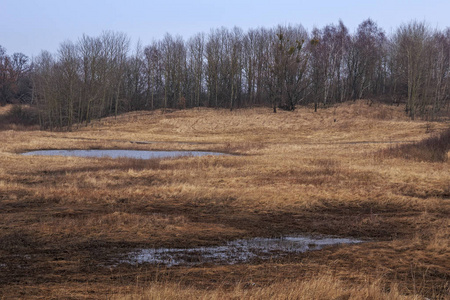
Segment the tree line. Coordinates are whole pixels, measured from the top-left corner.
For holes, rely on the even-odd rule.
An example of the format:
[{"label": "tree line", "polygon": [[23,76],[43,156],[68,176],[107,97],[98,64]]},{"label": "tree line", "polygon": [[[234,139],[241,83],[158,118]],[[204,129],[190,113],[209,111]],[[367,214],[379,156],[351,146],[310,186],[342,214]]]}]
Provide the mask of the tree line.
[{"label": "tree line", "polygon": [[38,108],[42,128],[70,128],[77,123],[88,123],[93,119],[128,111],[195,107],[199,106],[233,108],[256,106],[270,106],[275,113],[279,109],[294,110],[297,105],[314,105],[315,110],[322,106],[354,99],[367,98],[406,104],[406,111],[411,118],[426,116],[432,118],[449,113],[450,91],[450,30],[433,30],[423,22],[412,21],[400,26],[389,36],[373,21],[369,19],[361,23],[353,34],[342,22],[307,31],[302,25],[251,29],[246,32],[237,27],[213,29],[208,34],[199,33],[186,40],[166,34],[163,39],[142,47],[140,42],[132,50],[128,35],[115,32],[103,32],[98,38],[84,35],[75,42],[69,41],[61,43],[56,54],[43,51],[31,61],[25,55],[18,53],[8,56],[4,48],[0,47],[0,104],[19,102],[32,104]]}]

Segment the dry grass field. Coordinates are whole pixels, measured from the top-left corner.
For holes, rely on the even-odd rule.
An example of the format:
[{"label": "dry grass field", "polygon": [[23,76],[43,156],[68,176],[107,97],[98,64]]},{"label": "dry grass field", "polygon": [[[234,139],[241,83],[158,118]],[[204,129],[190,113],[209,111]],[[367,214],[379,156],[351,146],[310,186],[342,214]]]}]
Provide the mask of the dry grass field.
[{"label": "dry grass field", "polygon": [[[88,299],[359,299],[450,299],[450,162],[448,158],[435,161],[421,157],[414,143],[438,135],[449,128],[449,122],[410,121],[401,107],[383,105],[362,100],[319,110],[316,114],[309,108],[274,114],[267,108],[242,109],[233,111],[202,108],[176,111],[135,112],[95,121],[87,127],[81,126],[70,133],[8,128],[0,132],[0,299],[37,298]],[[254,237],[274,237],[297,234],[320,234],[363,239],[365,243],[332,247],[270,260],[256,260],[243,264],[163,267],[149,264],[133,265],[121,263],[119,258],[135,248],[169,247],[174,248],[219,245],[229,240]],[[24,156],[19,153],[39,149],[129,149],[152,150],[208,150],[235,154],[228,156],[213,156],[150,160],[33,156]],[[8,111],[1,107],[0,115]]]}]

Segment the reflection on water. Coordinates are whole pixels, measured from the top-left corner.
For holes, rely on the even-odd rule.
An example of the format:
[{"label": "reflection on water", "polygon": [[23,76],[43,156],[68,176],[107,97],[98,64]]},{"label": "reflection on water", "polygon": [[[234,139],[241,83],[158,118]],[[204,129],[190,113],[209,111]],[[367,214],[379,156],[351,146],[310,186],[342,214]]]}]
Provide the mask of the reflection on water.
[{"label": "reflection on water", "polygon": [[230,241],[226,245],[183,249],[170,248],[142,249],[129,253],[128,258],[122,261],[122,263],[138,264],[147,263],[170,266],[181,265],[196,265],[205,263],[222,264],[226,264],[245,263],[255,258],[266,259],[281,257],[290,254],[301,253],[313,250],[319,250],[326,246],[344,244],[350,244],[361,243],[361,240],[346,238],[318,237],[297,236],[295,237],[271,238],[255,238],[251,239]]},{"label": "reflection on water", "polygon": [[60,156],[94,157],[104,157],[117,158],[122,157],[138,159],[168,158],[186,156],[194,156],[217,155],[227,155],[223,153],[214,152],[198,151],[154,151],[132,150],[40,150],[38,151],[34,151],[23,153],[23,155],[37,155]]}]

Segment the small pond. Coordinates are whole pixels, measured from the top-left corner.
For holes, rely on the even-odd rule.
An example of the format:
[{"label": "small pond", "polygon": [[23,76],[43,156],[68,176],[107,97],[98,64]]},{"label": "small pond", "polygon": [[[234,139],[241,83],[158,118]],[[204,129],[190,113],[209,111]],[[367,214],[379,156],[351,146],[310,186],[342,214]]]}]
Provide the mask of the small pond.
[{"label": "small pond", "polygon": [[118,158],[122,157],[138,159],[170,158],[176,157],[187,156],[195,156],[218,155],[226,155],[226,154],[217,152],[195,151],[155,151],[133,150],[100,150],[94,149],[96,150],[41,150],[22,153],[24,155],[35,155],[58,156],[65,156],[88,157],[101,157]]},{"label": "small pond", "polygon": [[319,250],[327,246],[345,244],[354,244],[364,242],[360,240],[348,238],[322,237],[294,236],[279,238],[262,238],[244,239],[231,241],[221,246],[202,247],[182,249],[172,248],[164,248],[140,249],[129,253],[127,258],[123,259],[120,263],[137,264],[147,263],[167,266],[167,267],[179,265],[198,265],[206,263],[221,264],[227,264],[246,263],[253,259],[263,259],[277,258],[292,254],[301,253],[314,250]]}]

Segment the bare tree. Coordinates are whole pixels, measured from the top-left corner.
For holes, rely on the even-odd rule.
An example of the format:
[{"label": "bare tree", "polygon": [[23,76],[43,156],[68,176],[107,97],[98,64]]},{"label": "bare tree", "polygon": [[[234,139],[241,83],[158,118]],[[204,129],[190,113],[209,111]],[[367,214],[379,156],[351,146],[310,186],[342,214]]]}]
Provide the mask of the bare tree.
[{"label": "bare tree", "polygon": [[188,42],[189,58],[192,75],[194,79],[193,93],[194,102],[193,100],[192,106],[200,106],[200,100],[203,88],[204,59],[205,51],[204,52],[205,44],[205,35],[202,33],[200,33],[191,38]]},{"label": "bare tree", "polygon": [[241,29],[236,26],[230,33],[228,39],[227,47],[227,51],[229,54],[229,69],[230,87],[230,110],[232,110],[235,104],[236,98],[237,100],[240,93],[242,78],[242,43],[243,33]]},{"label": "bare tree", "polygon": [[15,53],[9,57],[5,51],[7,50],[0,46],[0,106],[9,103],[20,103],[31,102],[31,90],[29,74],[30,70],[30,66],[28,57],[22,53]]},{"label": "bare tree", "polygon": [[75,105],[79,104],[81,100],[79,93],[81,83],[79,75],[80,75],[81,67],[77,47],[71,42],[68,41],[61,44],[58,51],[61,75],[60,79],[62,82],[60,92],[65,100],[66,100],[64,105],[65,109],[65,114],[67,117],[67,125],[69,130],[71,130],[72,126],[76,119],[75,113],[77,110]]},{"label": "bare tree", "polygon": [[421,23],[414,21],[400,27],[392,38],[393,52],[393,57],[397,66],[395,70],[397,80],[399,80],[407,86],[407,105],[406,109],[412,119],[415,118],[419,102],[423,101],[422,94],[425,85],[425,81],[427,74],[427,57],[432,35],[430,30],[425,23]]},{"label": "bare tree", "polygon": [[207,62],[206,69],[206,78],[209,97],[209,106],[218,106],[218,99],[219,77],[219,69],[221,50],[220,39],[218,30],[214,31],[212,30],[208,36],[208,40],[206,44],[206,51],[205,53]]},{"label": "bare tree", "polygon": [[140,40],[136,45],[135,53],[130,57],[127,60],[125,68],[125,88],[124,92],[127,103],[126,111],[145,109],[145,86],[146,82],[145,77],[145,58],[143,49]]},{"label": "bare tree", "polygon": [[305,39],[307,39],[307,34],[303,27],[300,26],[296,28],[290,27],[283,27],[279,26],[276,32],[276,37],[272,42],[272,50],[269,68],[271,74],[267,78],[267,86],[269,93],[272,98],[272,103],[273,111],[276,112],[277,105],[287,110],[294,110],[298,101],[302,99],[303,94],[308,86],[307,76],[309,53],[305,51],[304,46]]},{"label": "bare tree", "polygon": [[183,39],[180,37],[173,38],[170,34],[166,34],[161,44],[164,67],[164,85],[165,89],[164,104],[164,108],[177,106],[179,101],[183,96],[183,81],[186,63],[186,50]]},{"label": "bare tree", "polygon": [[57,116],[58,108],[56,85],[55,64],[53,57],[49,52],[43,50],[34,60],[33,87],[34,85],[34,101],[39,109],[39,119],[41,127],[53,129],[57,124],[58,120]]},{"label": "bare tree", "polygon": [[163,66],[161,49],[159,43],[153,42],[150,46],[146,47],[144,51],[145,57],[145,67],[146,89],[146,102],[145,107],[153,110],[155,107],[155,95],[161,94],[162,89],[163,91],[162,82]]},{"label": "bare tree", "polygon": [[366,94],[376,92],[378,76],[383,61],[386,39],[384,32],[380,29],[377,26],[372,20],[368,19],[359,25],[356,35],[353,39],[348,52],[350,53],[348,62],[351,85],[351,95],[352,99],[361,98]]},{"label": "bare tree", "polygon": [[449,107],[450,97],[450,28],[443,32],[435,32],[431,40],[432,52],[428,54],[429,63],[431,66],[431,73],[428,79],[427,85],[430,87],[430,95],[426,106],[431,108],[429,114],[432,119],[436,118],[437,114],[443,110],[447,103],[447,108]]},{"label": "bare tree", "polygon": [[315,106],[315,110],[317,110],[318,103],[321,102],[325,105],[329,102],[342,101],[347,98],[348,90],[348,86],[346,83],[348,78],[348,74],[352,72],[352,67],[345,63],[348,53],[348,45],[350,41],[350,36],[347,29],[341,20],[338,25],[329,25],[320,30],[316,28],[312,30],[312,39],[309,48],[311,52],[311,66],[312,86],[311,94],[314,99]]},{"label": "bare tree", "polygon": [[11,83],[10,68],[11,70],[10,64],[10,60],[6,53],[6,49],[1,46],[0,47],[0,103],[1,105],[5,105],[7,103],[10,96],[10,89]]}]

